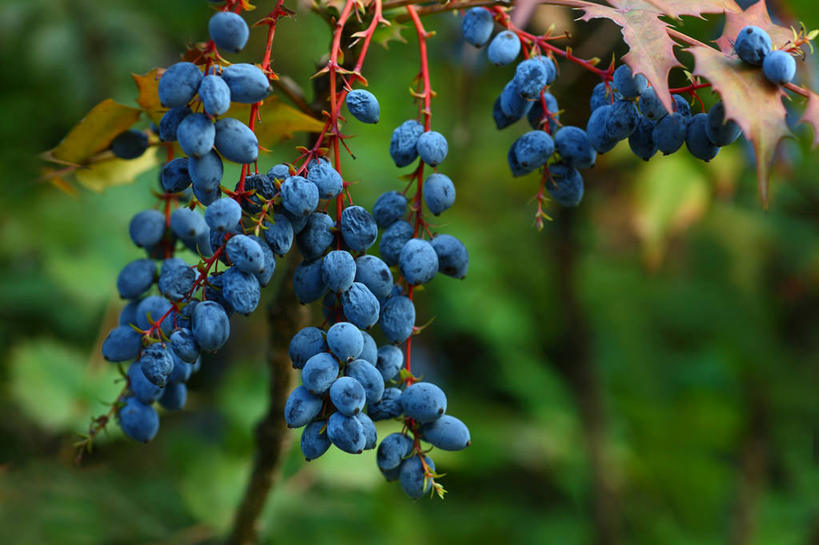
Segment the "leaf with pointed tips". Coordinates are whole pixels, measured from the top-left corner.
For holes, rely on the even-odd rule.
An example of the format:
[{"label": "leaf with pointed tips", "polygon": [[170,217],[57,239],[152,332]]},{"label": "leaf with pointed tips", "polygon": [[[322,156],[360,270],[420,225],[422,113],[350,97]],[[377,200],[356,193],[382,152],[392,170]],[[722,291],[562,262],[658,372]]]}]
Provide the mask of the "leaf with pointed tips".
[{"label": "leaf with pointed tips", "polygon": [[158,94],[158,85],[160,74],[160,69],[156,68],[143,75],[131,74],[138,91],[136,102],[151,118],[154,122],[158,123],[164,113],[167,109],[162,106]]},{"label": "leaf with pointed tips", "polygon": [[726,118],[734,120],[740,127],[746,138],[752,143],[756,153],[756,160],[758,187],[763,205],[767,207],[769,181],[772,162],[778,143],[790,133],[786,121],[786,111],[782,101],[784,94],[780,86],[771,85],[766,79],[762,71],[744,63],[737,58],[726,55],[713,48],[701,46],[687,48],[695,59],[695,75],[701,76],[710,81],[715,91],[719,93],[725,105]]},{"label": "leaf with pointed tips", "polygon": [[802,123],[809,123],[813,128],[814,135],[812,143],[812,147],[819,146],[819,95],[812,91],[810,91],[806,109],[800,121]]},{"label": "leaf with pointed tips", "polygon": [[752,25],[760,27],[770,35],[774,48],[781,48],[793,39],[793,31],[789,28],[774,24],[769,15],[765,0],[761,0],[744,11],[726,13],[726,20],[722,35],[715,41],[724,54],[731,55],[734,51],[733,44],[740,30],[745,26]]},{"label": "leaf with pointed tips", "polygon": [[160,149],[156,147],[150,147],[144,154],[135,159],[121,159],[114,157],[92,164],[87,168],[80,168],[75,171],[76,180],[84,187],[93,191],[101,192],[110,187],[130,184],[141,174],[155,167],[160,164]]}]

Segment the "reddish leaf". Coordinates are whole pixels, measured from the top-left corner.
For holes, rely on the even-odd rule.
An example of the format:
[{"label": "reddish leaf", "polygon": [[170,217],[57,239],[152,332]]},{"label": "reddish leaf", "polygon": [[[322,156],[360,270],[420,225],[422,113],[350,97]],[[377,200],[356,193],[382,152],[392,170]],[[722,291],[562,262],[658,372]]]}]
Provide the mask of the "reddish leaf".
[{"label": "reddish leaf", "polygon": [[695,74],[703,77],[712,83],[714,90],[719,93],[725,105],[727,118],[735,120],[742,130],[746,138],[753,144],[756,154],[756,159],[758,186],[763,204],[767,207],[770,171],[777,144],[790,133],[785,120],[786,111],[782,101],[784,93],[780,87],[772,85],[766,79],[762,71],[746,64],[734,57],[726,55],[713,48],[701,46],[688,48],[695,58]]},{"label": "reddish leaf", "polygon": [[819,144],[819,95],[812,91],[810,91],[807,106],[803,116],[800,120],[801,122],[810,124],[813,128],[814,136],[812,146],[815,147]]},{"label": "reddish leaf", "polygon": [[788,28],[774,24],[770,18],[765,0],[761,0],[744,11],[739,11],[726,13],[726,20],[722,35],[715,41],[724,54],[733,54],[733,43],[742,28],[749,25],[755,25],[768,32],[775,48],[781,48],[786,44],[793,41],[793,31]]},{"label": "reddish leaf", "polygon": [[585,11],[580,20],[588,20],[596,18],[609,18],[621,27],[624,39],[630,49],[623,59],[631,68],[633,72],[643,74],[656,90],[658,96],[667,110],[671,111],[672,100],[668,88],[668,78],[670,70],[681,65],[675,57],[674,48],[677,45],[668,34],[670,26],[659,17],[701,16],[706,13],[734,12],[740,8],[731,0],[607,0],[612,7],[582,2],[573,3],[574,7]]}]

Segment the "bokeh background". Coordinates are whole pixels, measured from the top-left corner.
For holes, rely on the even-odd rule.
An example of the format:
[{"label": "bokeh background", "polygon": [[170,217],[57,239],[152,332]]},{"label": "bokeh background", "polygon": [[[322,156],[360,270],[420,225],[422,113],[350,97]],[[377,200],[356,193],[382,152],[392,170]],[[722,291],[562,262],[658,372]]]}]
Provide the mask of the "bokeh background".
[{"label": "bokeh background", "polygon": [[[372,451],[356,457],[335,450],[307,465],[299,454],[296,431],[262,521],[263,543],[358,544],[592,543],[805,545],[819,543],[819,394],[819,159],[808,147],[812,134],[803,128],[781,149],[767,212],[759,205],[749,147],[742,142],[725,149],[707,166],[682,153],[642,163],[622,144],[585,173],[587,195],[577,211],[558,211],[540,233],[533,228],[537,177],[510,178],[505,151],[526,126],[495,131],[490,107],[514,68],[490,68],[483,54],[462,44],[455,15],[439,15],[425,20],[438,34],[430,41],[435,99],[433,125],[450,139],[450,155],[441,168],[457,183],[458,202],[441,220],[439,230],[459,236],[470,248],[471,266],[466,281],[438,277],[418,297],[419,323],[435,319],[415,342],[413,369],[444,385],[451,412],[470,424],[474,444],[464,452],[433,454],[449,493],[446,500],[409,501],[397,485],[382,482]],[[160,434],[149,446],[129,442],[113,425],[79,469],[74,465],[73,441],[119,392],[116,369],[99,356],[100,342],[122,308],[113,283],[121,265],[139,256],[127,237],[130,216],[151,204],[156,171],[99,194],[82,188],[73,197],[37,179],[43,166],[36,154],[52,147],[95,104],[108,96],[132,105],[137,93],[129,75],[174,62],[187,43],[205,38],[210,8],[201,0],[7,0],[0,5],[0,170],[3,181],[0,210],[0,544],[188,544],[217,542],[228,526],[247,477],[253,450],[252,428],[266,407],[266,324],[264,313],[232,319],[235,333],[228,347],[206,360],[183,412],[162,415]],[[407,90],[419,66],[414,34],[409,26],[401,32],[408,42],[374,48],[364,69],[383,110],[378,126],[352,126],[356,159],[343,162],[357,202],[370,206],[380,192],[403,187],[387,152],[391,129],[417,112]],[[303,85],[329,48],[327,25],[302,7],[297,16],[279,25],[273,67]],[[617,28],[604,22],[575,25],[566,10],[542,7],[533,12],[532,29],[570,29],[577,54],[607,58],[624,53]],[[584,126],[593,79],[564,63],[555,87],[564,123]],[[814,0],[769,1],[781,20],[819,27]],[[706,40],[719,34],[720,17],[685,20],[686,30]],[[292,158],[304,134],[266,155],[262,167]],[[259,60],[264,33],[257,30],[239,60]],[[801,81],[816,84],[811,58],[801,68]]]}]

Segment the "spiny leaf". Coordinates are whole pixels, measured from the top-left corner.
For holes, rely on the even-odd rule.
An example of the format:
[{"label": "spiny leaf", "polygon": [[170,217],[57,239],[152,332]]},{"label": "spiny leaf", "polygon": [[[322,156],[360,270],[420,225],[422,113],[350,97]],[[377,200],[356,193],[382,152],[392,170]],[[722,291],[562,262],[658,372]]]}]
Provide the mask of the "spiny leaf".
[{"label": "spiny leaf", "polygon": [[707,13],[735,12],[739,8],[730,0],[607,0],[612,7],[601,5],[577,5],[585,12],[581,19],[609,18],[621,27],[624,39],[630,49],[623,59],[632,69],[633,73],[642,73],[656,90],[659,98],[668,111],[672,111],[672,101],[667,83],[670,70],[681,65],[677,60],[674,53],[675,42],[668,36],[669,25],[659,18],[663,16],[677,18],[683,15],[698,16]]},{"label": "spiny leaf", "polygon": [[154,69],[143,75],[132,74],[132,77],[137,87],[138,93],[136,101],[156,124],[167,109],[161,105],[158,94],[159,69]]},{"label": "spiny leaf", "polygon": [[733,54],[733,44],[740,30],[744,27],[750,25],[758,26],[770,35],[774,48],[781,48],[793,40],[793,31],[789,28],[774,24],[769,15],[766,0],[761,0],[744,11],[726,12],[726,20],[722,35],[716,41],[722,52],[728,55]]},{"label": "spiny leaf", "polygon": [[115,137],[129,128],[139,119],[140,113],[139,109],[120,104],[111,99],[107,99],[97,105],[76,125],[72,128],[64,139],[54,148],[44,153],[42,158],[62,164],[85,165],[96,154],[108,148]]},{"label": "spiny leaf", "polygon": [[401,35],[402,31],[406,29],[408,25],[403,25],[396,21],[394,21],[388,26],[381,25],[375,30],[372,38],[374,42],[388,49],[389,43],[394,41],[396,42],[407,43],[407,40]]},{"label": "spiny leaf", "polygon": [[786,111],[782,101],[784,94],[781,88],[767,81],[762,71],[739,60],[710,47],[696,46],[688,48],[695,58],[695,74],[703,77],[712,83],[714,90],[720,94],[725,106],[727,118],[735,120],[742,130],[746,138],[752,143],[756,153],[758,187],[763,205],[767,206],[769,181],[772,162],[777,145],[782,139],[790,134],[786,121]]},{"label": "spiny leaf", "polygon": [[[290,139],[295,132],[319,132],[323,128],[324,123],[279,100],[276,96],[270,96],[262,103],[259,109],[261,120],[256,122],[255,131],[260,144],[265,147],[269,147],[285,139]],[[242,104],[234,104],[226,115],[240,120],[247,124],[250,114],[250,105]]]},{"label": "spiny leaf", "polygon": [[810,91],[807,106],[803,116],[800,120],[800,122],[809,124],[813,127],[814,137],[812,143],[812,147],[815,147],[819,145],[819,95],[812,91]]}]

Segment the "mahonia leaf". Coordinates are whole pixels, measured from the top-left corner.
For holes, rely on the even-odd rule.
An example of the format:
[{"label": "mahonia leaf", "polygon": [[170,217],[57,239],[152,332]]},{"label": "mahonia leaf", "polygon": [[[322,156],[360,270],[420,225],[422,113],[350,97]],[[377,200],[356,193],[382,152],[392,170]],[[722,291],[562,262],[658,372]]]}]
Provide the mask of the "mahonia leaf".
[{"label": "mahonia leaf", "polygon": [[44,153],[43,158],[47,160],[59,163],[73,165],[86,165],[90,159],[100,152],[108,148],[115,137],[130,128],[139,118],[141,110],[120,104],[111,99],[107,99],[97,105],[81,120],[73,127],[62,141],[54,148]]},{"label": "mahonia leaf", "polygon": [[598,18],[608,18],[621,27],[624,39],[630,49],[622,60],[631,67],[633,73],[642,73],[656,90],[659,98],[668,111],[672,111],[672,100],[669,92],[668,77],[671,69],[682,66],[675,57],[674,50],[676,44],[669,35],[669,24],[661,20],[660,17],[700,16],[705,13],[720,13],[726,11],[732,12],[738,9],[734,3],[728,0],[607,0],[611,7],[602,5],[578,5],[576,9],[582,9],[585,13],[580,19],[586,21]]},{"label": "mahonia leaf", "polygon": [[121,159],[113,156],[92,164],[86,168],[80,168],[75,171],[75,176],[80,185],[86,188],[97,192],[101,192],[110,187],[130,184],[141,174],[155,167],[160,164],[160,155],[162,151],[159,147],[154,146],[148,148],[143,155],[134,159]]},{"label": "mahonia leaf", "polygon": [[800,122],[810,124],[813,128],[814,135],[812,143],[812,147],[819,145],[819,95],[810,90],[807,106],[802,118],[801,117]]},{"label": "mahonia leaf", "polygon": [[687,49],[695,58],[695,75],[701,76],[708,80],[720,95],[725,105],[726,117],[735,121],[741,128],[746,138],[752,143],[756,153],[756,160],[758,187],[763,205],[767,206],[769,181],[772,162],[778,143],[790,133],[786,121],[786,110],[782,102],[784,95],[781,87],[770,84],[759,68],[745,64],[736,57],[728,56],[713,48],[702,46],[695,46]]},{"label": "mahonia leaf", "polygon": [[137,87],[138,93],[136,101],[155,123],[158,123],[164,113],[167,109],[161,105],[158,94],[158,83],[160,75],[160,69],[154,69],[143,75],[132,74],[132,77]]},{"label": "mahonia leaf", "polygon": [[726,13],[726,20],[722,35],[715,41],[725,55],[733,54],[734,50],[733,44],[740,30],[745,26],[752,25],[760,27],[770,35],[774,48],[778,49],[793,41],[793,31],[789,28],[777,25],[770,18],[765,0],[761,0],[744,11],[730,12]]},{"label": "mahonia leaf", "polygon": [[390,42],[396,42],[407,43],[407,40],[402,36],[401,32],[407,28],[407,25],[403,25],[396,21],[393,21],[389,26],[380,25],[373,34],[373,42],[377,43],[387,49]]}]

